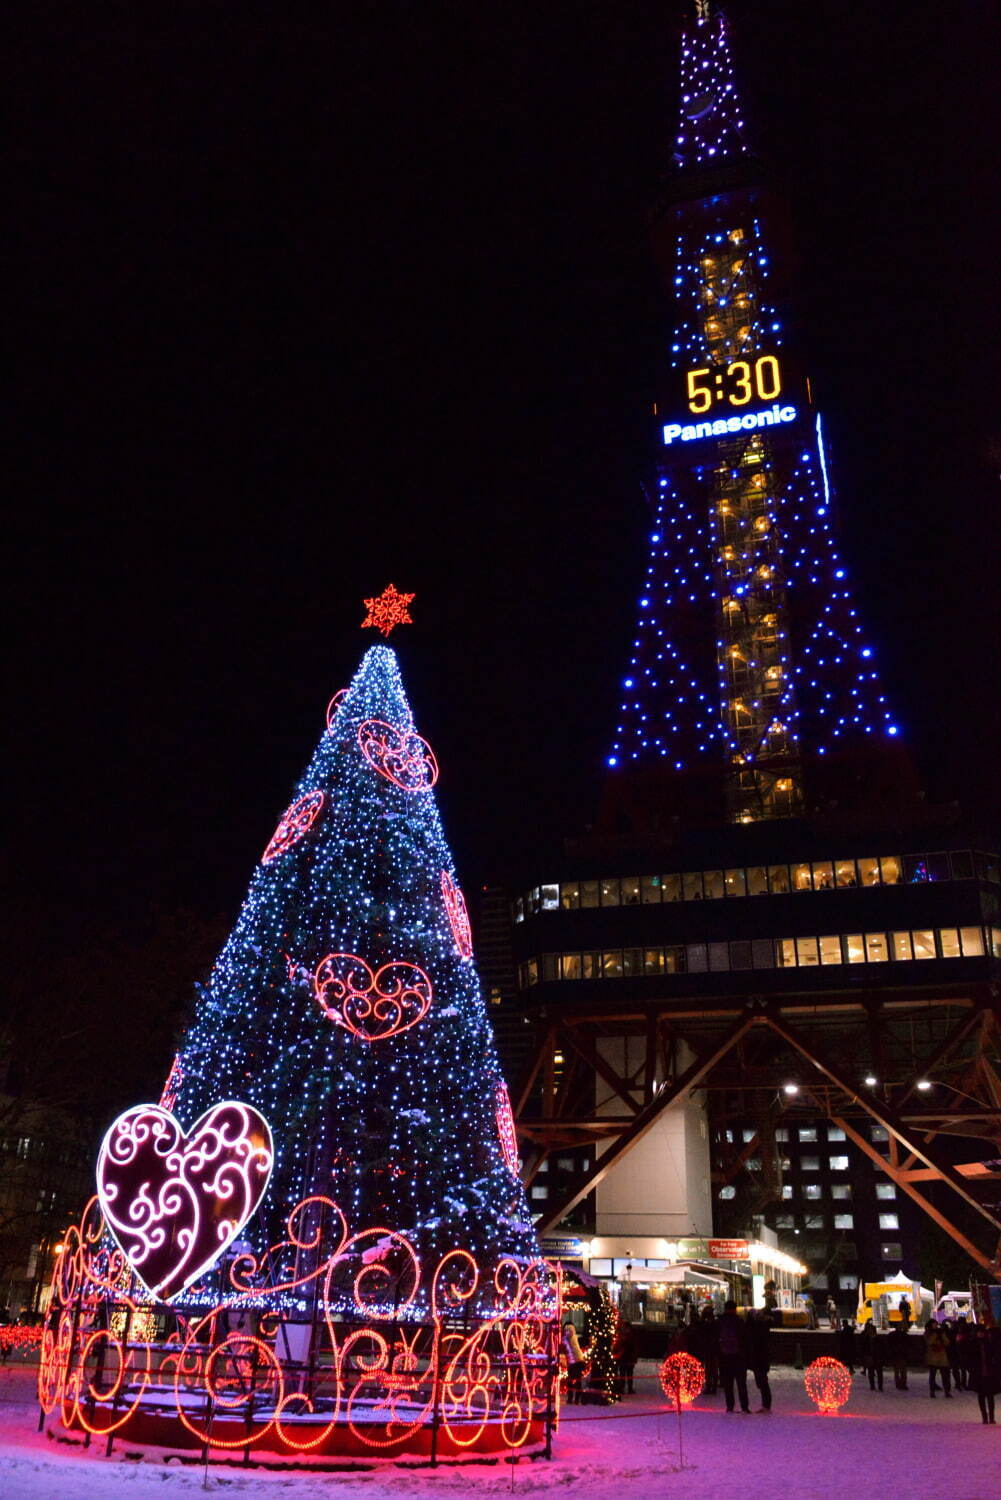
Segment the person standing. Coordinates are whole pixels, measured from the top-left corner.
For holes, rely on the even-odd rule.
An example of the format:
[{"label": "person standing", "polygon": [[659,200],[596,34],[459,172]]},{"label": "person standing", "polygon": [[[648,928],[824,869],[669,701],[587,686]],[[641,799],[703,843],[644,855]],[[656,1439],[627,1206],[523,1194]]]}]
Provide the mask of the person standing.
[{"label": "person standing", "polygon": [[968,1389],[968,1349],[969,1329],[965,1318],[959,1317],[952,1326],[949,1352],[950,1364],[954,1386],[957,1391]]},{"label": "person standing", "polygon": [[940,1376],[945,1397],[950,1398],[949,1338],[946,1329],[933,1321],[929,1321],[925,1329],[925,1361],[929,1376],[929,1396],[934,1399],[936,1392],[936,1375]]},{"label": "person standing", "polygon": [[839,1327],[839,1316],[837,1304],[833,1296],[829,1295],[826,1304],[826,1309],[830,1328],[836,1331]]},{"label": "person standing", "polygon": [[636,1334],[631,1324],[619,1313],[617,1320],[612,1345],[611,1353],[616,1365],[616,1390],[619,1395],[634,1393],[634,1373],[638,1355],[638,1347]]},{"label": "person standing", "polygon": [[581,1404],[583,1400],[582,1378],[586,1361],[580,1345],[575,1327],[572,1321],[568,1319],[564,1325],[562,1346],[567,1362],[567,1405]]},{"label": "person standing", "polygon": [[862,1361],[863,1369],[868,1378],[870,1389],[883,1391],[883,1349],[881,1337],[877,1330],[874,1320],[871,1318],[866,1324],[862,1334]]},{"label": "person standing", "polygon": [[701,1315],[689,1330],[689,1350],[703,1365],[705,1372],[705,1382],[704,1391],[706,1395],[716,1395],[720,1382],[718,1333],[718,1324],[712,1304],[708,1303],[702,1310]]},{"label": "person standing", "polygon": [[769,1309],[760,1309],[749,1314],[746,1329],[748,1363],[754,1378],[761,1402],[759,1412],[763,1414],[770,1413],[772,1406],[772,1395],[768,1377],[770,1369],[770,1335],[773,1319]]},{"label": "person standing", "polygon": [[839,1356],[842,1362],[848,1369],[850,1374],[854,1376],[856,1359],[856,1343],[854,1322],[851,1318],[845,1318],[841,1324],[839,1334]]},{"label": "person standing", "polygon": [[727,1413],[735,1410],[735,1386],[742,1413],[749,1414],[750,1410],[748,1399],[746,1337],[744,1326],[736,1311],[736,1302],[731,1299],[725,1303],[723,1314],[719,1321],[719,1362]]},{"label": "person standing", "polygon": [[901,1323],[906,1333],[909,1330],[912,1318],[910,1301],[905,1296],[901,1296],[898,1307]]},{"label": "person standing", "polygon": [[983,1424],[996,1425],[995,1398],[1001,1389],[1001,1330],[994,1326],[978,1323],[972,1331],[970,1367],[970,1386],[976,1393]]},{"label": "person standing", "polygon": [[909,1338],[906,1326],[903,1322],[894,1324],[889,1335],[889,1352],[893,1364],[895,1384],[897,1389],[907,1390]]}]

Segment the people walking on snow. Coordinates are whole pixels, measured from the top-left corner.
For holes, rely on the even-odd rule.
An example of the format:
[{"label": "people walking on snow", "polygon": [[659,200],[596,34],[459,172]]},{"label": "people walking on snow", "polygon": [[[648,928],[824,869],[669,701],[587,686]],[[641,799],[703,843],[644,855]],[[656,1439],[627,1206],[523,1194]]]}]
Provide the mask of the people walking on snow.
[{"label": "people walking on snow", "polygon": [[723,1314],[719,1321],[719,1362],[727,1413],[735,1410],[735,1386],[742,1413],[750,1414],[747,1385],[747,1350],[745,1328],[736,1311],[736,1302],[731,1299],[725,1303]]},{"label": "people walking on snow", "polygon": [[874,1320],[870,1319],[866,1324],[861,1337],[862,1351],[862,1367],[868,1378],[870,1390],[883,1390],[883,1346],[882,1337],[878,1332]]},{"label": "people walking on snow", "polygon": [[1001,1330],[994,1326],[980,1323],[971,1332],[970,1386],[977,1394],[981,1419],[984,1424],[996,1425],[995,1398],[1001,1389]]},{"label": "people walking on snow", "polygon": [[932,1321],[926,1326],[924,1335],[925,1347],[925,1361],[929,1377],[929,1396],[934,1399],[936,1392],[936,1375],[940,1376],[945,1398],[951,1398],[950,1381],[949,1338],[943,1326]]}]

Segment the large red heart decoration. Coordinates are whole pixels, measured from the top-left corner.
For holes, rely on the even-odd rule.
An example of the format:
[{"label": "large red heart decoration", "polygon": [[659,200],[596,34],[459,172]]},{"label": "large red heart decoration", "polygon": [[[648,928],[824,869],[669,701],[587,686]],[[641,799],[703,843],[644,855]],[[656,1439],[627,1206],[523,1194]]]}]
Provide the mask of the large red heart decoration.
[{"label": "large red heart decoration", "polygon": [[138,1105],[120,1115],[104,1137],[97,1165],[97,1190],[105,1222],[138,1278],[154,1296],[169,1301],[203,1274],[234,1240],[257,1207],[267,1187],[274,1159],[272,1133],[266,1120],[254,1107],[228,1100],[207,1110],[186,1135],[176,1117],[157,1105]]},{"label": "large red heart decoration", "polygon": [[335,953],[325,956],[314,974],[314,990],[322,1010],[335,1024],[342,1025],[360,1039],[371,1041],[387,1039],[417,1024],[427,1012],[432,1002],[432,984],[426,973],[417,965],[407,961],[391,962],[374,971],[364,959],[354,954]]}]

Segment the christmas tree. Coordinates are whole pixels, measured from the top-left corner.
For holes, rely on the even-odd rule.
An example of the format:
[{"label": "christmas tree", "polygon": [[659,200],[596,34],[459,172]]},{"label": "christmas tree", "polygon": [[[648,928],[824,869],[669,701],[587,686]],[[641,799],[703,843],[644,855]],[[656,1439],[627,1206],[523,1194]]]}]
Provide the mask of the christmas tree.
[{"label": "christmas tree", "polygon": [[291,1208],[313,1193],[333,1197],[353,1230],[377,1226],[405,1233],[426,1262],[461,1245],[485,1268],[504,1255],[539,1255],[521,1183],[507,1096],[473,959],[469,920],[432,791],[439,772],[431,749],[416,732],[393,649],[377,644],[367,651],[350,687],[336,695],[328,710],[328,725],[256,870],[239,919],[212,973],[171,1076],[168,1101],[186,1128],[220,1099],[253,1104],[273,1126],[275,1161],[259,1227],[274,1241]]},{"label": "christmas tree", "polygon": [[[39,1403],[68,1427],[162,1443],[300,1452],[478,1452],[550,1441],[556,1389],[560,1286],[541,1259],[521,1182],[513,1118],[473,960],[470,922],[434,801],[438,762],[414,726],[394,651],[380,644],[367,651],[351,684],[332,699],[321,740],[254,873],[241,913],[203,991],[158,1105],[141,1104],[119,1116],[105,1137],[97,1165],[98,1197],[66,1237],[39,1372]],[[408,597],[391,589],[370,604],[369,622],[385,630],[407,616]]]}]

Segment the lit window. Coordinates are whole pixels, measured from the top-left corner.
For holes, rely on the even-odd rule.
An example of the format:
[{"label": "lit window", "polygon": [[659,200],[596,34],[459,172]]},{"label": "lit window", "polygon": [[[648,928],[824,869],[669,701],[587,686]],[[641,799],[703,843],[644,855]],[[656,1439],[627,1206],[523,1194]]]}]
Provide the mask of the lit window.
[{"label": "lit window", "polygon": [[725,887],[723,870],[711,870],[704,872],[703,878],[705,899],[719,899],[723,898]]},{"label": "lit window", "polygon": [[620,950],[609,950],[602,953],[602,977],[622,977],[622,954]]},{"label": "lit window", "polygon": [[911,936],[909,931],[894,931],[891,935],[892,953],[894,960],[909,961],[912,957]]},{"label": "lit window", "polygon": [[843,962],[842,957],[840,937],[835,935],[830,935],[819,938],[821,965],[839,965]]},{"label": "lit window", "polygon": [[813,1201],[818,1200],[822,1197],[822,1190],[820,1185],[815,1183],[803,1184],[803,1195],[805,1199]]},{"label": "lit window", "polygon": [[859,883],[864,886],[875,886],[880,883],[879,862],[877,858],[867,858],[858,860]]},{"label": "lit window", "polygon": [[828,1278],[826,1274],[822,1273],[812,1273],[810,1277],[810,1284],[815,1288],[823,1290],[828,1288]]},{"label": "lit window", "polygon": [[897,1213],[879,1213],[879,1226],[881,1230],[894,1230],[899,1229],[899,1219]]},{"label": "lit window", "polygon": [[845,1141],[846,1137],[844,1130],[838,1127],[832,1125],[827,1127],[827,1138],[829,1142],[841,1142]]},{"label": "lit window", "polygon": [[818,945],[815,936],[805,938],[798,938],[796,942],[798,965],[802,967],[817,966],[819,962]]},{"label": "lit window", "polygon": [[778,967],[796,967],[795,939],[782,939],[776,941],[776,962]]},{"label": "lit window", "polygon": [[960,957],[960,949],[958,928],[939,929],[939,941],[943,958]]},{"label": "lit window", "polygon": [[568,1157],[557,1158],[556,1165],[557,1170],[562,1171],[574,1171],[576,1166],[574,1158]]},{"label": "lit window", "polygon": [[645,973],[649,975],[664,973],[664,950],[660,948],[645,949],[643,961]]},{"label": "lit window", "polygon": [[577,909],[580,905],[580,888],[578,882],[571,882],[561,884],[561,904],[564,909]]},{"label": "lit window", "polygon": [[782,1188],[782,1197],[783,1201],[790,1201],[793,1197],[793,1187],[788,1184],[784,1184]]},{"label": "lit window", "polygon": [[819,1171],[820,1165],[820,1160],[818,1156],[801,1156],[800,1163],[801,1170],[808,1172],[814,1172]]},{"label": "lit window", "polygon": [[841,860],[836,862],[835,867],[836,884],[839,888],[856,886],[857,878],[854,860]]},{"label": "lit window", "polygon": [[774,1133],[774,1138],[776,1142],[788,1142],[789,1138],[789,1131],[787,1127],[778,1127]]},{"label": "lit window", "polygon": [[524,908],[524,901],[522,897],[517,897],[514,903],[514,922],[523,922],[525,913]]},{"label": "lit window", "polygon": [[888,1133],[886,1128],[877,1125],[873,1125],[870,1131],[870,1138],[873,1143],[888,1142]]},{"label": "lit window", "polygon": [[747,870],[747,894],[753,896],[767,893],[768,889],[767,874],[765,867],[752,867]]},{"label": "lit window", "polygon": [[913,953],[916,960],[934,959],[936,955],[934,934],[932,930],[918,930],[912,932]]},{"label": "lit window", "polygon": [[830,1171],[847,1171],[849,1167],[849,1159],[847,1155],[832,1155],[830,1158]]},{"label": "lit window", "polygon": [[642,949],[625,949],[623,953],[623,974],[627,977],[637,976],[642,973]]},{"label": "lit window", "polygon": [[795,1226],[795,1219],[793,1215],[789,1214],[777,1214],[775,1221],[775,1225],[777,1229],[793,1229]]},{"label": "lit window", "polygon": [[681,877],[675,873],[662,876],[662,900],[671,902],[680,901],[682,894]]},{"label": "lit window", "polygon": [[891,1183],[877,1183],[875,1188],[876,1198],[880,1200],[895,1200],[897,1196],[897,1190],[895,1185]]},{"label": "lit window", "polygon": [[541,886],[541,906],[542,910],[551,910],[558,909],[560,902],[559,891],[559,887],[554,884]]},{"label": "lit window", "polygon": [[871,963],[887,961],[888,955],[886,933],[869,933],[865,935],[867,961]]},{"label": "lit window", "polygon": [[623,905],[636,905],[640,903],[640,881],[638,876],[624,877],[621,882],[621,900]]},{"label": "lit window", "polygon": [[790,889],[788,867],[784,865],[769,866],[768,873],[769,887],[772,894],[781,894],[788,893]]},{"label": "lit window", "polygon": [[757,1137],[758,1131],[753,1128],[744,1128],[741,1133],[741,1138],[744,1143],[749,1143]]},{"label": "lit window", "polygon": [[800,1142],[816,1142],[818,1138],[816,1127],[800,1127],[797,1131],[797,1135]]},{"label": "lit window", "polygon": [[691,872],[683,874],[683,891],[685,900],[692,900],[701,899],[703,895],[702,880],[701,872]]},{"label": "lit window", "polygon": [[720,1189],[719,1196],[722,1199],[727,1200],[735,1198],[736,1189],[733,1185],[727,1185]]},{"label": "lit window", "polygon": [[748,1171],[761,1172],[762,1164],[761,1158],[751,1157],[746,1160],[744,1165]]},{"label": "lit window", "polygon": [[687,946],[686,957],[688,972],[707,972],[707,953],[705,944],[693,944]]},{"label": "lit window", "polygon": [[881,1258],[885,1261],[898,1261],[902,1259],[902,1245],[898,1242],[887,1242],[881,1244]]},{"label": "lit window", "polygon": [[581,954],[563,954],[561,964],[561,977],[565,980],[576,980],[582,977]]},{"label": "lit window", "polygon": [[661,902],[661,881],[659,876],[643,876],[641,884],[641,899],[643,904],[655,904]]},{"label": "lit window", "polygon": [[849,934],[844,937],[844,948],[848,964],[861,963],[865,961],[865,954],[863,938],[861,934]]},{"label": "lit window", "polygon": [[834,1227],[836,1230],[841,1229],[852,1229],[854,1221],[852,1213],[835,1213],[834,1220]]},{"label": "lit window", "polygon": [[597,880],[586,880],[580,882],[580,905],[584,908],[593,908],[599,905],[599,889]]},{"label": "lit window", "polygon": [[793,889],[797,891],[807,891],[812,889],[811,868],[809,864],[803,863],[792,866],[792,881]]},{"label": "lit window", "polygon": [[851,1274],[840,1274],[838,1277],[838,1284],[840,1289],[845,1290],[851,1290],[857,1288],[858,1284],[858,1279],[857,1275]]},{"label": "lit window", "polygon": [[901,863],[899,858],[894,856],[880,858],[881,881],[885,885],[899,884],[901,880]]},{"label": "lit window", "polygon": [[830,1189],[831,1197],[835,1200],[850,1200],[852,1196],[852,1189],[850,1185],[846,1184],[833,1184]]},{"label": "lit window", "polygon": [[725,873],[725,887],[727,896],[744,896],[747,892],[744,869],[728,869]]},{"label": "lit window", "polygon": [[533,1185],[531,1189],[531,1199],[539,1201],[548,1199],[549,1193],[548,1185]]},{"label": "lit window", "polygon": [[620,881],[615,878],[605,878],[600,881],[600,898],[602,906],[619,906],[620,902]]},{"label": "lit window", "polygon": [[807,1230],[814,1229],[823,1229],[825,1226],[825,1221],[823,1215],[814,1214],[810,1215],[806,1215],[804,1219],[804,1226]]},{"label": "lit window", "polygon": [[813,884],[815,890],[828,890],[834,887],[834,871],[831,861],[813,864]]},{"label": "lit window", "polygon": [[977,927],[962,927],[960,933],[963,957],[983,956],[984,948],[982,928]]}]

